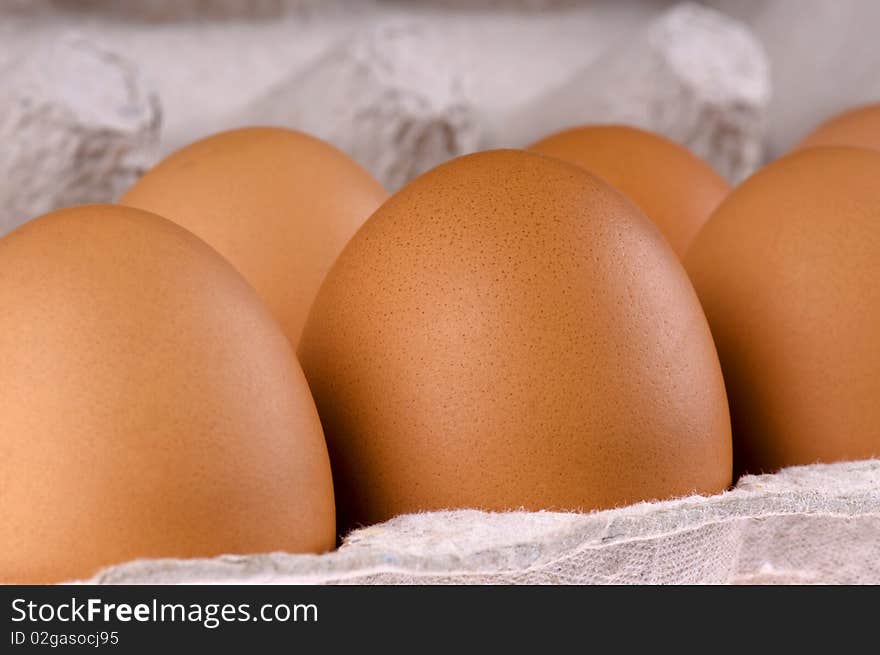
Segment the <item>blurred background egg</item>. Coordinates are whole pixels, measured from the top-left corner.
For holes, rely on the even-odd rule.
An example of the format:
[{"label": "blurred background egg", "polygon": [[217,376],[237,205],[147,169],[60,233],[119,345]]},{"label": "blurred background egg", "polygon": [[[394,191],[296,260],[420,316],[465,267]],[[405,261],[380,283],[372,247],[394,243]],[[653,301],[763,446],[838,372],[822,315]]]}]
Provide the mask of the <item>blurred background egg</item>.
[{"label": "blurred background egg", "polygon": [[561,161],[521,151],[506,150],[463,156],[422,175],[388,200],[352,239],[326,278],[304,330],[299,355],[321,415],[334,470],[341,529],[381,521],[401,513],[448,508],[587,510],[685,494],[721,492],[731,481],[730,426],[722,376],[706,320],[684,270],[658,230],[627,199],[589,173]]},{"label": "blurred background egg", "polygon": [[880,341],[880,154],[869,150],[843,147],[819,147],[799,151],[772,163],[737,188],[715,212],[694,243],[685,261],[711,326],[721,361],[730,401],[737,469],[753,472],[772,471],[785,466],[880,456]]},{"label": "blurred background egg", "polygon": [[279,321],[292,344],[297,345],[306,314],[323,277],[349,238],[388,195],[379,183],[349,157],[327,143],[295,131],[278,128],[244,128],[210,136],[173,153],[139,180],[121,199],[121,204],[152,211],[194,232],[221,253],[246,277]]},{"label": "blurred background egg", "polygon": [[320,552],[334,547],[335,525],[332,480],[319,420],[305,380],[287,339],[251,288],[225,260],[190,233],[148,212],[111,205],[95,205],[57,211],[28,223],[0,240],[0,432],[3,436],[0,463],[0,582],[45,583],[89,576],[102,566],[144,557],[193,557],[273,551]]},{"label": "blurred background egg", "polygon": [[801,142],[798,147],[802,148],[814,146],[829,145],[863,147],[880,151],[880,103],[855,108],[832,117],[820,125]]},{"label": "blurred background egg", "polygon": [[621,125],[592,125],[565,130],[530,145],[529,150],[564,160],[581,167],[602,178],[635,203],[659,228],[677,254],[682,257],[699,229],[730,190],[727,182],[706,163],[684,147],[660,135],[637,128]]}]

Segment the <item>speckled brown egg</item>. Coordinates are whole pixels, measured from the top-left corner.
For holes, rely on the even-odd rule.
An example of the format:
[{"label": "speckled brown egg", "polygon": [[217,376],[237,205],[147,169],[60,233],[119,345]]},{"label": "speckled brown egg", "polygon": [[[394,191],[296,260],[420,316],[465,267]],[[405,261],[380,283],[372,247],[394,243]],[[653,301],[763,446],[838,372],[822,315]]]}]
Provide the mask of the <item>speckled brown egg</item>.
[{"label": "speckled brown egg", "polygon": [[89,576],[104,566],[143,557],[188,557],[273,551],[320,552],[334,547],[335,514],[329,462],[320,424],[307,384],[287,338],[248,284],[223,258],[192,234],[153,214],[125,207],[93,205],[59,211],[34,220],[0,240],[0,526],[0,583],[45,583]]},{"label": "speckled brown egg", "polygon": [[321,415],[333,466],[342,528],[384,520],[401,513],[448,508],[590,510],[657,498],[722,491],[731,480],[730,426],[721,372],[705,317],[683,268],[655,226],[618,192],[583,170],[557,160],[520,151],[500,150],[460,157],[421,176],[388,200],[351,240],[323,284],[304,331],[299,354]]},{"label": "speckled brown egg", "polygon": [[622,125],[593,125],[565,130],[545,138],[529,147],[531,151],[558,158],[581,167],[602,178],[633,201],[660,229],[678,256],[682,257],[700,228],[729,191],[729,185],[708,164],[685,148],[658,134]]},{"label": "speckled brown egg", "polygon": [[320,283],[336,257],[361,224],[388,197],[384,189],[361,167],[342,152],[320,140],[292,130],[260,127],[234,130],[210,136],[172,154],[144,176],[120,199],[122,204],[152,211],[169,219],[195,233],[226,257],[250,282],[278,320],[293,344],[297,345],[304,321]]},{"label": "speckled brown egg", "polygon": [[694,243],[684,262],[700,297],[715,338],[729,393],[737,470],[770,472],[785,466],[880,456],[880,341],[880,155],[870,150],[841,147],[820,147],[796,152],[769,165],[738,187],[716,211]]},{"label": "speckled brown egg", "polygon": [[880,103],[856,108],[835,116],[820,125],[799,144],[798,148],[803,148],[815,146],[845,146],[862,147],[880,151]]}]

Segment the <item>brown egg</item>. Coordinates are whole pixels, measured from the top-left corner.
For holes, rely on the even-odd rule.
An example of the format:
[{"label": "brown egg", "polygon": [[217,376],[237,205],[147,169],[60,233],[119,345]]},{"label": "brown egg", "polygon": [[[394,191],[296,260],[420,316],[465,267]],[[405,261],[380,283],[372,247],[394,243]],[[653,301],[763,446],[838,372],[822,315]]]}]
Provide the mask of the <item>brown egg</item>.
[{"label": "brown egg", "polygon": [[880,341],[880,154],[868,150],[840,147],[823,147],[800,151],[770,164],[736,189],[713,215],[686,256],[685,263],[700,297],[716,341],[730,400],[737,470],[772,471],[785,466],[880,456]]},{"label": "brown egg", "polygon": [[828,145],[863,147],[880,151],[880,103],[853,109],[833,117],[818,127],[799,144],[798,148]]},{"label": "brown egg", "polygon": [[658,230],[624,197],[585,171],[554,159],[511,149],[460,157],[421,176],[387,201],[349,243],[327,277],[308,320],[299,351],[328,438],[342,528],[380,521],[401,513],[448,508],[588,510],[693,493],[716,493],[731,480],[730,426],[721,372],[707,323],[684,270]]},{"label": "brown egg", "polygon": [[529,150],[564,160],[581,167],[602,178],[633,201],[660,229],[678,256],[682,257],[700,228],[729,191],[729,185],[708,164],[683,147],[657,134],[622,125],[595,125],[566,130],[548,137],[530,146]]},{"label": "brown egg", "polygon": [[192,234],[155,215],[125,207],[93,205],[59,211],[34,220],[0,240],[0,482],[0,582],[44,583],[88,576],[103,566],[143,557],[186,557],[271,551],[318,552],[333,548],[335,531],[333,492],[328,458],[317,413],[290,344],[254,292],[226,261]]},{"label": "brown egg", "polygon": [[364,169],[331,145],[301,133],[279,128],[247,128],[216,134],[188,146],[168,157],[137,182],[121,199],[122,204],[152,211],[173,221],[195,233],[225,256],[250,282],[278,320],[292,343],[297,345],[305,318],[322,279],[343,247],[368,216],[386,199],[387,193]]}]

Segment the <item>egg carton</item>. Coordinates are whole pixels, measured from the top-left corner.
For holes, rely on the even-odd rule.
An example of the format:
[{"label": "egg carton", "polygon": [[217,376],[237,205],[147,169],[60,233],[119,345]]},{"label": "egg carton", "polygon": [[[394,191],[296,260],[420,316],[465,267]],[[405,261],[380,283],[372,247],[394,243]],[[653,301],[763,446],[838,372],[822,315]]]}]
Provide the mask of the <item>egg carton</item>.
[{"label": "egg carton", "polygon": [[177,583],[230,584],[644,584],[786,584],[880,584],[880,459],[849,463],[825,464],[787,468],[774,475],[744,476],[732,490],[719,495],[640,504],[594,513],[445,511],[406,515],[352,532],[337,551],[321,555],[286,554],[226,555],[209,559],[169,559],[139,560],[107,568],[85,582],[95,584],[173,584]]},{"label": "egg carton", "polygon": [[[770,98],[770,76],[763,48],[744,25],[715,10],[686,1],[659,12],[653,4],[591,10],[587,3],[575,14],[481,16],[449,7],[428,12],[412,10],[413,3],[318,2],[314,0],[264,0],[247,6],[316,5],[314,20],[290,17],[258,23],[212,21],[150,26],[115,19],[134,11],[205,8],[204,1],[142,0],[130,3],[88,2],[92,12],[18,16],[4,14],[11,0],[0,0],[0,143],[0,235],[35,216],[73,204],[115,201],[157,158],[212,132],[243,126],[270,124],[295,128],[331,142],[359,162],[392,191],[419,174],[453,157],[482,149],[523,146],[561,128],[589,122],[624,122],[657,132],[691,148],[731,181],[740,180],[761,162],[765,117]],[[510,46],[525,40],[539,44],[525,55]],[[240,80],[231,94],[229,78]],[[234,3],[210,3],[216,10]]]}]

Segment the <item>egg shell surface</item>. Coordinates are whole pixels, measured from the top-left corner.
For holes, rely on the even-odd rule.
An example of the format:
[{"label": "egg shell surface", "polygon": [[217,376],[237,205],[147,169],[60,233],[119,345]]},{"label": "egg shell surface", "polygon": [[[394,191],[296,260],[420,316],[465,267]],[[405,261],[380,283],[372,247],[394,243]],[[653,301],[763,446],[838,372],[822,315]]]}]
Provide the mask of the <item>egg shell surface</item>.
[{"label": "egg shell surface", "polygon": [[704,161],[684,147],[658,134],[625,125],[592,125],[565,130],[542,139],[529,147],[531,151],[558,158],[581,167],[602,178],[635,203],[660,229],[678,256],[682,257],[699,229],[730,190],[729,184]]},{"label": "egg shell surface", "polygon": [[818,147],[798,151],[766,166],[733,191],[706,224],[684,260],[701,300],[717,345],[730,400],[736,467],[739,472],[771,472],[786,466],[867,458],[880,455],[880,255],[880,154],[863,148]]},{"label": "egg shell surface", "polygon": [[880,103],[855,108],[837,115],[829,119],[820,125],[799,144],[797,148],[802,148],[818,146],[847,146],[868,148],[880,152]]},{"label": "egg shell surface", "polygon": [[307,314],[322,279],[347,241],[388,195],[381,185],[354,161],[333,146],[305,134],[284,128],[254,127],[219,133],[186,146],[163,160],[129,189],[120,202],[125,205],[152,211],[192,231],[225,256],[253,286],[296,346]]},{"label": "egg shell surface", "polygon": [[310,315],[299,352],[324,425],[334,471],[341,531],[403,513],[446,508],[592,510],[652,499],[722,491],[731,481],[730,426],[722,377],[707,323],[683,267],[657,229],[633,204],[601,180],[565,162],[522,151],[501,150],[460,157],[421,176],[389,199],[354,237],[328,275]]},{"label": "egg shell surface", "polygon": [[287,338],[248,284],[221,256],[192,234],[153,213],[112,205],[92,205],[57,211],[27,223],[0,240],[0,517],[0,582],[45,583],[88,577],[104,566],[146,557],[208,557],[227,553],[322,552],[335,546],[335,512],[330,468],[319,420],[307,384]]}]

